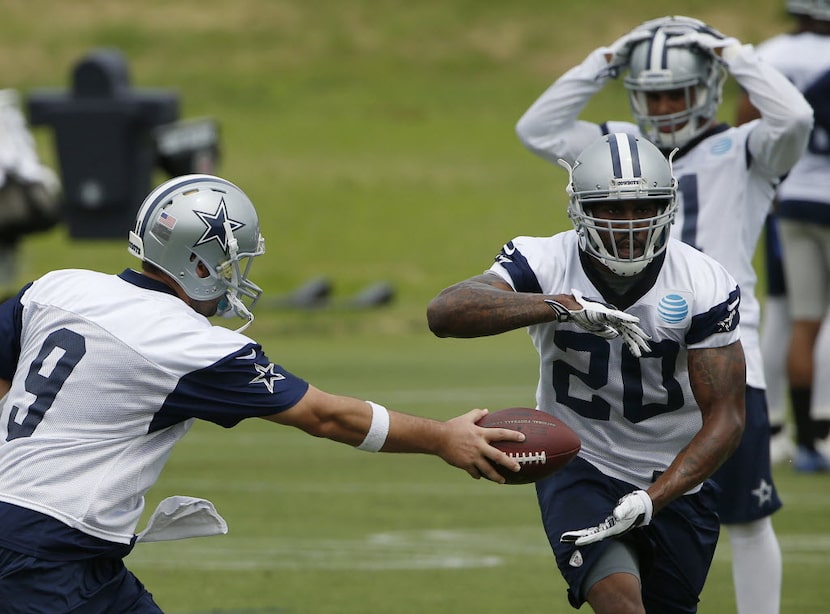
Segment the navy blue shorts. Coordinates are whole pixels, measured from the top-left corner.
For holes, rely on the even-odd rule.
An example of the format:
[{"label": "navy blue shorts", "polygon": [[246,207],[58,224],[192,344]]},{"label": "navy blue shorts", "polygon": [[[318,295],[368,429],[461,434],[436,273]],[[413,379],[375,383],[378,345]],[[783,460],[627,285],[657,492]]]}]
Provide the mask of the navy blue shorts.
[{"label": "navy blue shorts", "polygon": [[783,506],[773,481],[770,456],[770,432],[768,412],[765,391],[747,386],[746,397],[746,413],[745,428],[740,445],[733,454],[718,470],[712,477],[722,491],[718,504],[718,510],[722,524],[738,524],[752,521],[769,516]]},{"label": "navy blue shorts", "polygon": [[4,614],[65,614],[160,614],[162,611],[142,584],[125,566],[120,558],[94,558],[77,561],[48,561],[0,548],[0,603]]},{"label": "navy blue shorts", "polygon": [[767,286],[767,296],[786,296],[786,284],[783,266],[783,249],[781,243],[777,219],[774,214],[769,214],[766,219],[765,224],[764,247],[765,247],[764,258]]},{"label": "navy blue shorts", "polygon": [[[639,557],[643,599],[647,611],[668,614],[690,614],[695,612],[715,551],[721,527],[716,511],[717,486],[707,481],[698,493],[681,497],[657,513],[650,525],[632,531],[621,537],[635,548]],[[607,540],[580,547],[559,542],[562,532],[596,525],[609,515],[621,497],[637,489],[631,484],[606,476],[586,461],[578,457],[558,473],[537,483],[536,488],[544,527],[561,573],[568,584],[568,600],[577,609],[585,600],[581,588],[586,575],[611,542]]]}]

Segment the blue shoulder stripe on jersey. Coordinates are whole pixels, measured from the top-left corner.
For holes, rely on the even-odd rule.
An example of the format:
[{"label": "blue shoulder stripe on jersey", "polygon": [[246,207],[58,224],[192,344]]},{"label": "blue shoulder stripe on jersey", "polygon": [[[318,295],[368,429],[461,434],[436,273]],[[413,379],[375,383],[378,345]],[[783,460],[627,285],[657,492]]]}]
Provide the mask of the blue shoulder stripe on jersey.
[{"label": "blue shoulder stripe on jersey", "polygon": [[18,363],[21,347],[20,341],[22,329],[22,321],[23,307],[21,299],[32,283],[28,283],[17,295],[6,300],[0,306],[0,338],[2,342],[0,346],[0,378],[11,381]]},{"label": "blue shoulder stripe on jersey", "polygon": [[502,248],[495,261],[505,268],[509,274],[513,282],[514,287],[517,292],[542,293],[541,287],[535,274],[524,256],[514,247],[512,240]]},{"label": "blue shoulder stripe on jersey", "polygon": [[246,418],[268,416],[289,409],[302,399],[310,384],[280,366],[270,361],[258,344],[249,343],[239,350],[204,368],[190,373],[182,377],[175,388],[167,397],[148,428],[148,432],[154,432],[192,418],[202,419],[229,428]]},{"label": "blue shoulder stripe on jersey", "polygon": [[[144,231],[151,217],[161,202],[165,201],[170,194],[190,184],[205,180],[204,176],[193,177],[193,178],[176,182],[167,189],[157,195],[148,208],[136,231],[140,237]],[[211,181],[228,185],[230,187],[234,187],[231,183],[218,177],[214,178],[212,176]]]},{"label": "blue shoulder stripe on jersey", "polygon": [[728,299],[714,306],[707,312],[693,316],[691,325],[686,335],[686,341],[688,345],[696,344],[715,334],[729,332],[736,329],[740,321],[740,313],[738,308],[740,303],[740,288],[736,286],[730,293]]}]

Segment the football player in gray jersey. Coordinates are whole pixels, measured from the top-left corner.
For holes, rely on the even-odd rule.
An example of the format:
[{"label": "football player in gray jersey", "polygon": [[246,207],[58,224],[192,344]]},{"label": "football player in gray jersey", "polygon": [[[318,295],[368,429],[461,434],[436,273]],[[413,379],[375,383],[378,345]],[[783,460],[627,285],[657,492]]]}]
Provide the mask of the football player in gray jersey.
[{"label": "football player in gray jersey", "polygon": [[252,261],[265,252],[257,214],[249,198],[234,184],[211,175],[185,175],[162,184],[144,200],[129,238],[129,250],[142,261],[141,270],[112,275],[86,270],[56,270],[36,280],[0,306],[0,388],[5,394],[0,411],[0,610],[5,613],[160,613],[150,593],[122,562],[137,541],[158,541],[227,532],[227,524],[208,501],[187,496],[164,499],[146,529],[135,535],[147,491],[154,485],[175,443],[184,436],[197,418],[230,428],[246,418],[258,417],[370,452],[431,453],[475,477],[504,482],[492,462],[518,472],[520,464],[490,444],[496,440],[521,441],[525,436],[513,430],[483,428],[475,424],[487,411],[478,409],[444,422],[391,411],[376,403],[324,392],[270,360],[258,343],[236,331],[209,323],[208,317],[223,313],[240,316],[248,326],[261,291],[249,278]]},{"label": "football player in gray jersey", "polygon": [[[718,508],[731,542],[736,600],[740,614],[778,614],[780,607],[782,572],[781,551],[770,517],[781,505],[771,475],[769,421],[759,337],[760,305],[755,295],[756,275],[752,261],[777,185],[798,160],[806,147],[813,121],[812,109],[800,92],[784,75],[760,59],[751,45],[744,45],[692,17],[670,16],[645,22],[607,47],[600,47],[554,82],[527,110],[515,127],[520,140],[532,152],[554,163],[559,157],[571,161],[580,150],[603,133],[622,131],[647,137],[667,155],[677,146],[674,168],[679,184],[679,207],[671,235],[715,258],[735,277],[741,288],[742,343],[747,361],[746,426],[741,446],[714,477],[723,490]],[[608,121],[601,124],[579,119],[583,109],[610,79],[622,78],[635,121]],[[760,112],[761,118],[735,128],[718,122],[717,116],[724,79],[732,75]]]},{"label": "football player in gray jersey", "polygon": [[575,229],[548,237],[520,236],[505,244],[488,271],[448,287],[431,301],[426,312],[431,330],[439,337],[480,337],[526,327],[540,358],[536,408],[558,417],[578,433],[583,443],[578,457],[558,472],[536,484],[543,525],[562,574],[568,584],[568,601],[578,609],[586,600],[597,614],[625,612],[694,613],[717,545],[720,525],[716,509],[717,487],[709,478],[737,447],[745,425],[745,360],[740,339],[739,318],[740,288],[722,265],[691,247],[668,236],[677,211],[677,185],[668,159],[647,139],[622,132],[604,136],[584,150],[568,168],[569,214]]}]

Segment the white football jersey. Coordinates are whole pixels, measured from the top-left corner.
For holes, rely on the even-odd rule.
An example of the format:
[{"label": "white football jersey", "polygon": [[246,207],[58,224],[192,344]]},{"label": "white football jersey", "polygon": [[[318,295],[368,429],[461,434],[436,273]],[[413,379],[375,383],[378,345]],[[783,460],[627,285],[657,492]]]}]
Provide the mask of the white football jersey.
[{"label": "white football jersey", "polygon": [[[56,520],[89,536],[119,544],[130,544],[144,505],[144,494],[155,482],[174,445],[199,417],[228,428],[249,417],[270,415],[294,406],[305,394],[309,384],[269,361],[258,344],[241,334],[213,325],[178,298],[164,285],[130,270],[116,276],[82,270],[65,270],[46,274],[0,308],[0,377],[14,381],[0,409],[0,501]],[[0,542],[21,550],[37,547],[37,530],[26,535],[26,543],[7,526],[0,526]]]},{"label": "white football jersey", "polygon": [[[758,52],[761,57],[788,77],[802,92],[806,92],[813,83],[830,72],[830,37],[807,32],[803,33],[779,35],[759,45]],[[830,205],[830,133],[817,123],[813,128],[807,149],[777,190],[780,201],[805,201]],[[830,213],[825,206],[820,219],[827,220]],[[823,104],[830,105],[830,101],[825,100]]]},{"label": "white football jersey", "polygon": [[[615,305],[640,318],[640,325],[652,338],[649,351],[638,360],[619,337],[610,341],[588,332],[572,323],[548,323],[529,326],[529,333],[540,357],[540,375],[536,394],[537,408],[560,418],[577,432],[583,444],[579,455],[608,475],[646,489],[698,432],[703,420],[691,389],[687,367],[689,349],[722,347],[739,340],[738,309],[741,293],[733,277],[716,261],[686,245],[671,239],[661,266],[652,266],[623,299],[631,303]],[[518,237],[503,247],[491,269],[518,291],[548,294],[570,294],[574,288],[581,291],[586,298],[610,302],[594,282],[596,273],[586,273],[581,257],[575,230],[548,237]]]},{"label": "white football jersey", "polygon": [[[780,180],[798,160],[803,150],[804,129],[801,125],[803,111],[809,108],[803,98],[784,76],[761,60],[750,46],[745,46],[729,65],[729,72],[749,94],[763,117],[736,128],[720,125],[701,140],[692,140],[674,159],[674,172],[679,182],[680,208],[671,235],[692,245],[724,265],[740,284],[742,291],[742,341],[747,362],[747,384],[755,388],[766,389],[759,339],[760,307],[755,292],[757,278],[753,265],[756,244]],[[600,91],[608,79],[606,49],[600,48],[591,53],[584,62],[568,71],[544,92],[524,114],[517,125],[517,132],[524,145],[534,153],[552,162],[560,158],[572,162],[582,150],[603,134],[614,132],[627,132],[643,136],[635,123],[612,121],[600,124],[577,119],[590,98]]]}]

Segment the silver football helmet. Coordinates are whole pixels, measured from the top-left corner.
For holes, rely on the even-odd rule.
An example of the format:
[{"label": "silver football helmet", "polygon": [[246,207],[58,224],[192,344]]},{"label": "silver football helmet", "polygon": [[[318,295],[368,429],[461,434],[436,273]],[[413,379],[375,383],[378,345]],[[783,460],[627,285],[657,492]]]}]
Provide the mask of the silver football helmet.
[{"label": "silver football helmet", "polygon": [[[725,68],[713,55],[691,46],[669,46],[668,41],[673,37],[684,35],[707,27],[702,22],[682,17],[662,18],[650,38],[635,45],[630,54],[629,71],[624,80],[634,117],[643,133],[663,150],[681,147],[708,129],[710,121],[715,117],[722,98],[722,88],[727,75]],[[682,90],[685,96],[685,109],[680,112],[662,115],[651,115],[648,108],[648,93]]]},{"label": "silver football helmet", "polygon": [[788,12],[794,15],[804,15],[820,21],[830,21],[830,0],[787,0],[787,8]]},{"label": "silver football helmet", "polygon": [[[597,259],[615,274],[625,277],[639,274],[657,256],[665,250],[677,208],[677,182],[673,174],[671,162],[674,152],[667,159],[655,145],[644,138],[625,133],[616,133],[603,136],[585,149],[571,166],[562,159],[558,162],[568,170],[570,179],[567,188],[569,199],[568,214],[578,235],[580,249]],[[593,204],[614,201],[645,200],[656,200],[660,205],[658,215],[638,219],[611,220],[594,216],[591,209]],[[635,235],[647,232],[642,255],[634,254]],[[620,255],[617,245],[628,245],[628,256]],[[610,238],[610,251],[603,240],[603,235]]]},{"label": "silver football helmet", "polygon": [[[263,291],[248,279],[253,259],[265,252],[264,240],[260,233],[258,217],[253,204],[241,189],[226,180],[211,175],[193,174],[176,177],[162,184],[147,196],[137,214],[135,228],[129,235],[129,252],[141,259],[156,266],[177,282],[188,296],[196,300],[209,300],[224,297],[219,306],[219,315],[234,314],[247,320],[243,330],[254,319],[251,310]],[[197,269],[199,263],[203,263],[209,274],[205,278]]]}]

